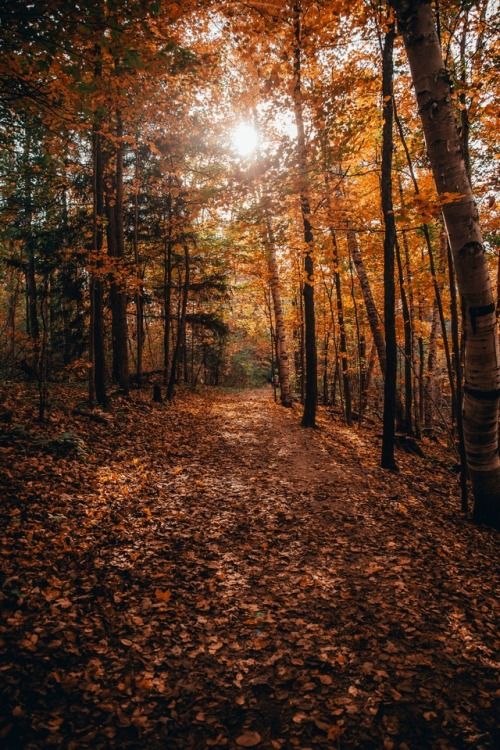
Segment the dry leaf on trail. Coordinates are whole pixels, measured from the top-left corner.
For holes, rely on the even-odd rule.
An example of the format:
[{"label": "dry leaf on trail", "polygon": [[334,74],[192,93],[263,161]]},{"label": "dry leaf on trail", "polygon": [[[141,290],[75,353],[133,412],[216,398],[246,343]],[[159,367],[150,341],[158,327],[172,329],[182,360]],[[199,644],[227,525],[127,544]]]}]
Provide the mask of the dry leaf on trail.
[{"label": "dry leaf on trail", "polygon": [[240,747],[248,748],[250,747],[254,747],[261,743],[262,739],[260,734],[258,732],[249,730],[243,734],[236,738],[236,744]]},{"label": "dry leaf on trail", "polygon": [[[7,616],[0,621],[0,641],[10,644],[12,655],[2,665],[5,725],[0,723],[0,738],[14,749],[19,735],[35,750],[48,746],[31,717],[69,747],[80,727],[76,713],[67,713],[59,725],[60,695],[72,694],[81,706],[92,746],[136,750],[161,736],[170,748],[332,748],[342,734],[346,745],[403,747],[457,746],[463,739],[462,720],[479,736],[490,733],[494,678],[491,658],[496,631],[494,579],[480,575],[495,560],[493,539],[468,525],[449,520],[445,494],[439,521],[429,509],[403,518],[387,497],[407,498],[419,493],[406,491],[415,478],[409,470],[391,478],[364,471],[372,459],[372,442],[348,442],[346,428],[337,420],[325,420],[309,445],[289,414],[259,398],[218,394],[193,395],[166,411],[145,408],[132,397],[110,426],[100,424],[84,435],[96,461],[69,465],[56,476],[54,462],[31,464],[29,455],[18,460],[30,489],[10,501],[4,561],[7,574],[0,591]],[[304,461],[312,466],[330,445],[332,477],[301,477]],[[339,460],[351,472],[349,480],[357,511],[346,508],[344,473],[335,478]],[[419,481],[427,485],[430,472],[446,488],[449,474],[424,465]],[[171,473],[176,459],[165,454],[166,443],[187,459],[185,472]],[[192,480],[203,476],[202,492]],[[43,663],[46,677],[35,682]],[[284,446],[278,466],[276,447]],[[457,663],[463,672],[455,681]]]},{"label": "dry leaf on trail", "polygon": [[172,595],[170,591],[164,591],[157,589],[155,591],[155,596],[157,600],[164,603],[168,603],[170,600]]}]

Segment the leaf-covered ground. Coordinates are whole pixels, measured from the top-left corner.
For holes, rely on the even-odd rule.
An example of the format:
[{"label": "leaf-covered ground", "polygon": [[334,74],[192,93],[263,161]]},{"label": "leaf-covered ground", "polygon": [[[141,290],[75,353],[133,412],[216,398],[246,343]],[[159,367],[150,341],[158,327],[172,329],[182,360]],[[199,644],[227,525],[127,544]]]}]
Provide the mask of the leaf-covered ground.
[{"label": "leaf-covered ground", "polygon": [[[60,408],[48,428],[55,434],[68,431],[84,440],[69,457],[34,439],[48,427],[13,428],[2,446],[2,526],[1,715],[0,744],[6,748],[147,748],[153,750],[255,747],[281,749],[378,748],[405,750],[496,747],[494,702],[497,685],[494,659],[497,540],[493,531],[477,528],[457,516],[456,479],[444,461],[401,454],[398,476],[378,469],[378,439],[371,428],[348,429],[323,412],[319,431],[303,431],[298,425],[300,412],[275,406],[266,391],[183,396],[171,407],[150,404],[148,394],[117,402],[109,416],[98,422]],[[28,405],[14,420],[26,427]]]}]

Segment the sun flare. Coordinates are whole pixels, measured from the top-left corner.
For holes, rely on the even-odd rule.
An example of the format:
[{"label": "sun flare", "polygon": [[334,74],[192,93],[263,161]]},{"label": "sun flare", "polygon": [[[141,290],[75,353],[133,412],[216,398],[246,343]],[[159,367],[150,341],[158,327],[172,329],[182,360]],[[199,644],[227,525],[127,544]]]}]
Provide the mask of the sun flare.
[{"label": "sun flare", "polygon": [[258,136],[257,132],[253,126],[245,123],[240,123],[232,132],[231,139],[234,148],[240,156],[248,156],[256,150],[258,142]]}]

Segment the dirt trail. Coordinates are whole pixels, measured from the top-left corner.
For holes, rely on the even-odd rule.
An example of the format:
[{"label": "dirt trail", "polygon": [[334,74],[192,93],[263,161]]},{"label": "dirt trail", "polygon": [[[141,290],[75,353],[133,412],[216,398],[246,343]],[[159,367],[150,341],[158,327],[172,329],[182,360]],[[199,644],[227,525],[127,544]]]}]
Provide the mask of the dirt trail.
[{"label": "dirt trail", "polygon": [[74,484],[81,489],[63,493],[52,470],[51,512],[66,519],[58,524],[44,512],[43,476],[32,480],[42,499],[23,515],[23,529],[37,549],[37,563],[28,564],[28,542],[20,548],[8,571],[25,599],[9,613],[8,656],[4,664],[10,727],[5,735],[6,747],[195,749],[249,746],[280,749],[375,748],[409,750],[495,747],[493,700],[495,687],[494,638],[495,581],[492,572],[497,549],[494,533],[465,523],[454,513],[453,474],[428,460],[402,456],[399,476],[378,469],[378,449],[370,431],[349,429],[322,414],[318,431],[304,431],[298,426],[300,410],[285,410],[272,403],[267,390],[189,397],[170,410],[143,405],[129,406],[110,425],[92,428],[96,460]]}]

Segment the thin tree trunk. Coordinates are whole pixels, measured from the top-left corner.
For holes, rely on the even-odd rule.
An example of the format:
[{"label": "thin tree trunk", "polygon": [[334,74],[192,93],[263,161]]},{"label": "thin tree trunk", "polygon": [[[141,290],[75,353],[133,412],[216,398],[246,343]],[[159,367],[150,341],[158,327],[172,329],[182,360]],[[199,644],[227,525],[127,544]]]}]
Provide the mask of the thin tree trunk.
[{"label": "thin tree trunk", "polygon": [[[339,339],[345,407],[345,418],[348,425],[352,425],[352,408],[351,387],[349,373],[349,365],[347,347],[347,340],[342,293],[342,286],[340,270],[340,262],[338,246],[333,220],[333,209],[331,199],[331,182],[329,174],[329,168],[326,138],[326,131],[321,137],[323,154],[323,172],[327,213],[332,244],[333,275],[336,293],[337,313],[339,328]],[[323,118],[321,116],[321,126],[324,130]]]},{"label": "thin tree trunk", "polygon": [[27,330],[33,342],[35,363],[38,356],[39,340],[40,333],[37,306],[37,289],[34,248],[32,232],[33,214],[33,202],[30,157],[32,137],[28,125],[25,126],[23,157],[24,185],[24,199],[25,209],[24,224],[25,246],[27,258],[26,271],[27,315]]},{"label": "thin tree trunk", "polygon": [[[20,278],[18,270],[14,267],[10,269],[10,275],[8,287],[9,291],[8,307],[6,323],[6,329],[8,333],[9,348],[8,353],[11,364],[14,365],[16,354],[16,323],[18,300],[20,284]],[[11,245],[10,247],[11,255],[14,255]]]},{"label": "thin tree trunk", "polygon": [[329,350],[329,346],[330,330],[326,329],[324,340],[323,355],[323,404],[328,405],[329,398],[328,385],[328,374],[329,356],[328,358]]},{"label": "thin tree trunk", "polygon": [[[335,405],[336,397],[336,384],[339,377],[339,349],[336,331],[336,322],[333,303],[333,288],[329,288],[325,282],[323,281],[326,294],[328,299],[333,342],[334,348],[334,356],[335,366],[332,390],[332,405]],[[342,409],[343,407],[342,390],[341,395]],[[345,412],[344,417],[345,419]]]},{"label": "thin tree trunk", "polygon": [[355,294],[355,290],[354,275],[352,265],[352,259],[349,251],[349,264],[350,290],[354,313],[356,336],[356,343],[358,358],[358,427],[361,422],[362,416],[363,406],[362,402],[364,389],[364,383],[366,371],[366,342],[365,337],[361,330],[358,310],[358,306]]},{"label": "thin tree trunk", "polygon": [[275,360],[277,356],[277,342],[274,329],[273,320],[271,301],[272,295],[270,288],[264,290],[265,306],[268,319],[269,328],[271,363],[271,381],[273,392],[273,398],[274,402],[277,402],[277,387],[275,373]]},{"label": "thin tree trunk", "polygon": [[458,441],[458,451],[460,458],[460,473],[461,507],[462,512],[468,513],[467,462],[464,433],[462,409],[463,392],[462,373],[462,368],[460,356],[459,323],[458,305],[456,289],[456,282],[451,251],[447,240],[446,242],[447,260],[450,290],[450,304],[453,359],[456,381],[456,397],[454,405],[454,418]]},{"label": "thin tree trunk", "polygon": [[424,379],[425,371],[425,358],[424,339],[422,333],[423,323],[424,321],[422,300],[419,296],[418,307],[419,333],[417,340],[419,355],[418,382],[418,420],[420,425],[423,425],[425,416],[424,412],[425,404]]},{"label": "thin tree trunk", "polygon": [[173,247],[172,236],[172,213],[171,196],[169,192],[168,202],[167,233],[165,240],[164,261],[164,317],[163,342],[164,385],[168,384],[170,360],[170,338],[171,316],[172,271],[172,251]]},{"label": "thin tree trunk", "polygon": [[[415,340],[415,304],[413,286],[413,277],[407,233],[403,230],[401,234],[404,253],[406,278],[408,293],[409,328],[411,352],[410,373],[412,387],[413,401],[413,411],[414,433],[417,438],[420,438],[421,432],[421,426],[419,420],[418,404],[417,393],[418,389],[417,378],[417,362]],[[401,175],[398,171],[398,184],[401,208],[405,210],[405,203]],[[394,104],[394,112],[395,120],[397,117],[396,106]]]},{"label": "thin tree trunk", "polygon": [[297,259],[298,271],[298,305],[296,301],[295,306],[299,314],[297,334],[299,348],[295,353],[295,371],[300,387],[300,399],[302,404],[304,404],[305,398],[305,343],[304,306],[304,302],[302,276],[300,260]]},{"label": "thin tree trunk", "polygon": [[365,378],[364,378],[360,412],[360,424],[361,422],[361,418],[365,411],[368,404],[368,394],[374,369],[376,357],[376,348],[374,343],[372,342],[367,364]]},{"label": "thin tree trunk", "polygon": [[114,173],[108,181],[109,186],[106,191],[107,234],[109,255],[115,260],[110,283],[110,296],[112,340],[112,368],[113,380],[117,382],[124,391],[128,393],[129,383],[128,342],[128,331],[126,310],[127,306],[127,295],[124,282],[124,266],[125,250],[123,222],[123,130],[121,114],[118,110],[116,114],[116,135],[117,145],[112,147],[114,154]]},{"label": "thin tree trunk", "polygon": [[179,318],[177,335],[170,369],[170,375],[168,383],[166,397],[168,401],[172,400],[174,393],[177,371],[177,366],[179,359],[180,349],[183,343],[186,321],[186,316],[190,279],[190,263],[189,248],[186,241],[184,244],[184,280],[181,293],[182,297]]},{"label": "thin tree trunk", "polygon": [[439,320],[439,310],[437,301],[435,298],[433,308],[433,313],[428,347],[427,368],[425,377],[424,392],[424,426],[428,435],[432,435],[433,429],[433,415],[435,406],[434,401],[434,375],[436,363],[437,347],[437,335]]},{"label": "thin tree trunk", "polygon": [[[96,115],[93,132],[93,264],[95,269],[91,277],[91,303],[90,348],[91,363],[89,389],[89,399],[92,403],[95,399],[101,405],[107,405],[107,399],[105,373],[104,317],[103,304],[102,257],[103,239],[103,229],[105,212],[104,205],[104,170],[101,133],[102,119],[100,115]],[[96,56],[95,77],[98,81],[101,76],[101,51],[100,46],[96,44],[95,51]]]},{"label": "thin tree trunk", "polygon": [[[437,276],[434,257],[434,252],[429,227],[425,222],[421,227],[423,232],[426,244],[436,303],[438,308],[440,324],[448,376],[452,400],[452,405],[456,399],[455,387],[448,337],[445,318],[440,285]],[[413,164],[404,133],[401,122],[395,108],[395,119],[400,137],[406,157],[410,175],[414,189],[415,194],[419,195],[420,191],[414,170]],[[423,403],[420,411],[424,411]]]},{"label": "thin tree trunk", "polygon": [[265,238],[267,249],[267,254],[270,277],[270,287],[274,311],[277,365],[280,388],[280,396],[281,404],[285,407],[290,407],[292,403],[289,375],[289,362],[284,317],[282,305],[279,271],[276,255],[276,248],[270,218],[265,205],[264,208]]},{"label": "thin tree trunk", "polygon": [[39,421],[44,421],[46,416],[46,411],[48,403],[48,362],[49,330],[49,296],[50,276],[46,273],[43,283],[40,304],[41,330],[41,334],[37,366],[37,370],[39,397]]},{"label": "thin tree trunk", "polygon": [[139,230],[139,208],[138,204],[139,194],[139,148],[137,144],[135,155],[134,196],[134,216],[133,239],[133,248],[135,269],[137,278],[137,288],[135,296],[136,328],[136,380],[139,387],[142,385],[143,361],[144,341],[144,298],[143,275],[140,267],[138,234]]},{"label": "thin tree trunk", "polygon": [[301,48],[302,36],[301,17],[302,11],[301,0],[295,0],[293,7],[293,29],[294,33],[293,64],[294,79],[293,92],[294,109],[297,132],[297,156],[299,183],[299,193],[304,232],[304,269],[305,275],[303,287],[305,331],[305,391],[304,410],[302,420],[302,427],[315,427],[316,421],[317,393],[317,355],[315,325],[314,290],[314,263],[313,259],[314,245],[309,194],[309,183],[307,171],[307,162],[301,88]]},{"label": "thin tree trunk", "polygon": [[410,312],[405,286],[405,282],[402,262],[401,257],[401,250],[397,240],[395,246],[398,270],[400,293],[403,317],[404,335],[404,363],[403,367],[404,377],[404,412],[403,421],[401,426],[404,432],[409,435],[413,434],[412,404],[413,400],[412,385],[412,375],[413,353],[412,330]]},{"label": "thin tree trunk", "polygon": [[386,359],[384,335],[376,307],[359,245],[356,233],[350,229],[347,233],[348,244],[360,284],[362,294],[365,305],[369,325],[376,351],[382,375],[385,376]]},{"label": "thin tree trunk", "polygon": [[347,341],[342,294],[341,277],[340,273],[338,247],[335,232],[331,229],[334,271],[333,274],[336,293],[337,313],[339,328],[339,344],[342,372],[342,379],[345,408],[345,419],[348,426],[352,425],[352,407],[351,390],[349,372],[349,366],[347,348]]},{"label": "thin tree trunk", "polygon": [[[443,65],[430,2],[409,3],[405,0],[390,0],[396,10],[408,57],[433,174],[439,194],[444,198],[443,213],[456,271],[459,290],[464,303],[466,340],[465,349],[464,426],[467,459],[474,490],[474,518],[500,528],[500,459],[498,451],[498,419],[500,388],[500,357],[496,318],[496,307],[477,212],[468,177],[454,115],[448,74]],[[455,199],[446,203],[450,193]]]},{"label": "thin tree trunk", "polygon": [[393,125],[393,49],[395,33],[393,23],[385,35],[383,49],[382,80],[383,115],[383,133],[381,174],[382,206],[385,227],[384,246],[384,318],[386,353],[386,360],[384,384],[383,435],[381,462],[382,467],[388,469],[396,469],[394,453],[397,375],[397,348],[395,318],[395,272],[394,253],[396,238],[396,231],[392,195]]}]

